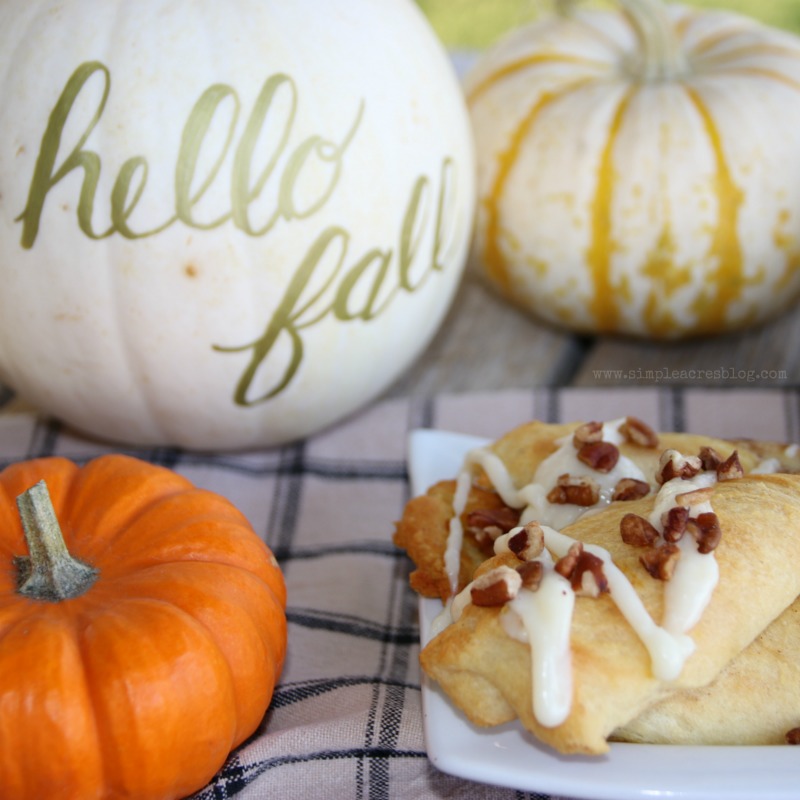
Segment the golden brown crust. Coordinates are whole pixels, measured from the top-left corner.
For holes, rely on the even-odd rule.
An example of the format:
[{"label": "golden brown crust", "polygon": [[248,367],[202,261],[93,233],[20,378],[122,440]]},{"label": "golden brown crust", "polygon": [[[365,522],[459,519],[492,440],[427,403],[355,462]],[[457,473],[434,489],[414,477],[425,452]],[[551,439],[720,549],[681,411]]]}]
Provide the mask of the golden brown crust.
[{"label": "golden brown crust", "polygon": [[[566,721],[553,729],[542,726],[533,716],[530,647],[510,637],[501,625],[502,608],[467,605],[462,616],[424,647],[420,663],[476,725],[495,725],[516,717],[537,737],[562,752],[603,753],[610,735],[632,741],[670,741],[655,738],[654,729],[675,741],[715,743],[723,726],[692,723],[693,714],[718,714],[721,706],[735,707],[725,724],[742,743],[774,739],[787,711],[777,724],[751,726],[758,729],[751,737],[741,732],[757,703],[779,705],[763,686],[760,694],[749,689],[750,684],[776,676],[782,681],[793,672],[775,668],[775,654],[797,621],[800,610],[791,608],[800,588],[800,520],[800,475],[768,474],[717,483],[712,501],[724,534],[715,554],[721,577],[707,609],[690,634],[698,646],[677,681],[668,684],[655,679],[645,647],[608,596],[576,599],[571,638],[574,689],[572,709]],[[443,563],[455,482],[446,480],[410,503],[398,525],[394,541],[406,550],[418,566],[411,584],[424,595],[445,598],[450,594]],[[639,561],[640,549],[624,543],[618,530],[625,513],[649,514],[655,499],[653,494],[640,500],[613,503],[604,510],[583,517],[563,532],[578,540],[603,546],[630,580],[654,620],[662,618],[664,582],[651,579]],[[619,449],[654,480],[661,452],[668,447],[692,455],[709,446],[724,460],[736,449],[744,472],[750,472],[766,459],[778,459],[782,470],[798,471],[800,458],[793,447],[747,440],[728,441],[687,434],[660,434],[657,449],[624,442]],[[557,440],[572,434],[579,424],[553,426],[535,422],[520,427],[493,444],[518,488],[530,482],[540,463],[557,448]],[[491,556],[467,531],[461,561],[461,587],[473,577],[503,563],[513,565],[514,555]],[[472,510],[486,504],[503,505],[498,495],[487,487],[486,476],[476,469],[469,501]],[[742,692],[743,687],[753,701],[726,702],[726,695]],[[680,731],[692,728],[699,732],[688,738]],[[716,679],[721,689],[704,688]]]},{"label": "golden brown crust", "polygon": [[[425,494],[410,501],[395,528],[393,543],[406,551],[417,567],[411,576],[411,587],[424,597],[440,597],[443,601],[450,595],[450,588],[444,565],[444,555],[455,487],[455,479],[438,483]],[[779,459],[785,471],[800,471],[800,455],[788,450],[785,445],[747,440],[727,441],[693,434],[660,433],[658,448],[650,448],[628,443],[621,444],[620,451],[636,463],[656,488],[654,477],[660,455],[664,449],[671,448],[687,454],[697,454],[702,447],[712,447],[725,459],[737,448],[744,471],[749,472],[769,457]],[[557,449],[557,440],[572,435],[582,422],[555,425],[533,421],[512,430],[490,447],[503,461],[517,486],[523,486],[531,480],[541,462]],[[466,529],[461,557],[459,590],[470,581],[475,570],[492,552],[491,547],[477,542],[474,535]],[[481,471],[476,469],[467,509],[500,509],[504,504]]]},{"label": "golden brown crust", "polygon": [[649,708],[614,733],[611,740],[644,743],[694,745],[784,745],[787,732],[800,725],[800,600],[797,600],[766,629],[739,657],[735,658],[709,686],[677,692]]},{"label": "golden brown crust", "polygon": [[[450,587],[444,564],[444,555],[452,512],[455,481],[443,481],[430,488],[427,494],[413,499],[408,503],[401,520],[396,523],[393,541],[399,547],[406,550],[418,567],[409,577],[412,588],[425,597],[439,597],[445,601],[450,594]],[[492,555],[491,541],[480,543],[472,533],[465,535],[461,554],[460,585],[464,587],[471,579],[476,567]],[[475,510],[492,511],[507,508],[496,492],[476,486],[472,488],[462,520],[466,528],[468,515]]]},{"label": "golden brown crust", "polygon": [[[608,736],[675,688],[705,686],[800,594],[800,572],[780,565],[800,563],[800,476],[769,475],[720,484],[714,492],[714,506],[726,534],[716,553],[721,579],[702,618],[691,634],[697,646],[678,680],[668,684],[655,679],[645,647],[608,596],[576,599],[572,628],[573,708],[567,720],[556,728],[544,728],[532,714],[530,657],[528,647],[508,637],[499,620],[502,609],[468,605],[462,617],[432,640],[420,655],[423,668],[478,725],[492,725],[508,717],[505,704],[495,716],[483,709],[479,718],[475,710],[479,699],[471,687],[484,694],[488,683],[535,736],[562,752],[603,753]],[[571,537],[603,546],[610,552],[617,566],[628,576],[654,620],[661,618],[664,584],[649,577],[638,562],[638,554],[617,535],[622,509],[612,506],[565,529]],[[636,513],[646,513],[652,498],[634,502]],[[482,567],[483,571],[511,557],[499,555]]]}]

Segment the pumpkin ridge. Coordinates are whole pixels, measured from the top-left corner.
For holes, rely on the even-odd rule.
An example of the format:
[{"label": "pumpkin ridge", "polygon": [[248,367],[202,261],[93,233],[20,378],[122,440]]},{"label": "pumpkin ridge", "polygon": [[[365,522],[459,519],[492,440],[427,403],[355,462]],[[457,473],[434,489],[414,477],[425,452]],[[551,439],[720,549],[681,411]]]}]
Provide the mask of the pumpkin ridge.
[{"label": "pumpkin ridge", "polygon": [[[227,626],[233,625],[240,634],[244,623],[248,626],[250,642],[258,642],[262,662],[258,671],[266,680],[262,693],[266,707],[281,673],[286,647],[284,605],[272,586],[247,569],[204,562],[179,562],[155,565],[115,582],[114,592],[106,602],[115,603],[119,600],[124,604],[129,600],[159,601],[171,605],[187,614],[206,631],[215,646],[219,649],[230,669],[232,689],[237,701],[237,732],[232,747],[236,747],[251,734],[263,716],[263,711],[258,714],[258,720],[248,719],[247,698],[253,701],[254,689],[251,678],[240,691],[237,687],[246,679],[235,672],[228,653],[218,642],[225,637]],[[210,620],[198,616],[191,606],[199,597],[202,601],[201,614],[216,607],[236,617],[235,624],[212,615]],[[206,573],[201,582],[194,573],[196,566]],[[211,572],[221,567],[225,573],[214,580]],[[186,597],[186,586],[192,595]],[[278,625],[278,634],[271,633]],[[255,592],[259,595],[257,599],[252,599]]]},{"label": "pumpkin ridge", "polygon": [[757,66],[749,66],[745,65],[743,66],[726,68],[726,73],[736,73],[749,76],[766,78],[784,84],[788,87],[796,90],[800,90],[800,81],[794,79],[786,75],[775,70]]},{"label": "pumpkin ridge", "polygon": [[[56,789],[63,794],[65,785],[78,785],[78,794],[71,793],[68,800],[87,800],[101,797],[100,787],[104,784],[103,759],[95,756],[101,746],[101,738],[92,710],[92,685],[85,671],[82,655],[75,633],[77,629],[74,610],[64,603],[50,606],[49,613],[43,613],[42,604],[32,600],[24,604],[27,612],[13,624],[0,626],[0,647],[17,649],[23,656],[13,660],[14,669],[10,680],[0,680],[0,698],[7,692],[24,698],[36,680],[55,681],[59,691],[64,691],[54,673],[69,680],[71,689],[65,693],[67,712],[59,711],[59,745],[54,748],[58,755],[56,768],[49,771],[47,755],[53,757],[53,751],[32,753],[33,763],[29,766],[37,774],[37,783],[46,782],[49,790],[40,797],[51,797]],[[52,647],[54,640],[59,642],[58,648],[47,651],[35,647],[36,657],[26,661],[25,647],[17,647],[10,641],[16,633],[21,633],[26,645],[32,641]],[[0,728],[0,738],[5,742],[0,760],[10,757],[7,746],[20,739],[18,730],[6,738]],[[29,781],[23,778],[21,796],[25,796],[30,787]],[[58,705],[57,699],[48,692],[49,702]],[[25,742],[20,742],[24,748],[23,757],[30,752]],[[81,696],[73,690],[78,684],[83,690]],[[47,724],[53,724],[53,718],[46,713]],[[8,768],[3,766],[3,776],[8,779]],[[3,784],[3,795],[12,788]],[[20,687],[15,689],[14,680],[19,680]],[[75,721],[85,726],[75,728]],[[83,743],[88,735],[91,741]]]},{"label": "pumpkin ridge", "polygon": [[[189,480],[167,468],[145,462],[130,456],[115,453],[101,456],[88,462],[74,474],[63,502],[55,507],[63,528],[67,546],[76,557],[91,561],[91,555],[98,546],[104,550],[115,539],[118,532],[126,529],[149,509],[162,501],[189,491],[198,491]],[[98,496],[108,498],[107,502],[100,506],[92,500]]]},{"label": "pumpkin ridge", "polygon": [[232,522],[228,520],[194,518],[185,524],[172,527],[154,527],[148,530],[129,529],[120,533],[106,551],[98,553],[93,562],[106,579],[117,579],[129,573],[155,565],[169,563],[213,563],[252,572],[267,583],[281,579],[279,567],[267,545],[255,534],[249,524]]},{"label": "pumpkin ridge", "polygon": [[[106,791],[109,796],[132,797],[181,797],[204,785],[222,765],[231,749],[236,724],[229,664],[217,645],[193,616],[167,600],[143,596],[110,606],[97,606],[82,617],[78,640],[89,681],[106,778]],[[211,709],[195,712],[196,696],[186,686],[186,673],[175,673],[178,662],[171,651],[176,645],[175,629],[182,631],[183,653],[191,658],[189,668],[209,676],[223,664],[229,680],[224,688],[217,679],[212,695],[218,699]],[[150,619],[158,617],[159,642],[167,643],[167,651],[150,646],[144,657],[140,650],[153,640],[153,636],[143,637],[131,632],[131,626],[155,628],[141,617],[143,613]],[[142,718],[141,709],[154,701],[154,692],[162,692],[167,701],[160,708],[170,708],[169,718],[161,711],[157,712],[158,730],[146,728],[156,719]],[[117,691],[109,687],[102,674],[124,662],[125,686]],[[165,759],[156,756],[160,735],[183,750]],[[112,651],[108,652],[90,637],[99,631],[102,639],[113,641]],[[207,728],[198,715],[203,713],[214,719],[214,734],[206,735]],[[223,743],[219,745],[221,724],[225,710],[230,724]],[[118,640],[121,634],[127,634],[126,643],[136,642],[136,647],[123,651]],[[151,666],[153,657],[161,657],[161,673],[156,675]],[[208,687],[207,682],[190,681],[194,690]],[[131,673],[132,661],[145,667],[143,672]],[[217,654],[216,663],[211,663],[209,648]],[[217,690],[228,688],[225,700]],[[198,641],[206,643],[202,652],[198,648]],[[206,752],[210,747],[216,754],[213,758]],[[164,622],[169,624],[170,632],[164,632]],[[149,742],[154,753],[147,756]],[[144,693],[140,702],[138,689]],[[179,668],[186,670],[186,661]]]},{"label": "pumpkin ridge", "polygon": [[[202,570],[209,569],[220,570],[227,575],[250,582],[266,592],[269,602],[264,604],[265,608],[273,604],[277,613],[268,612],[285,628],[286,593],[282,574],[277,566],[267,579],[246,566],[209,560],[177,560],[160,562],[138,567],[128,573],[116,575],[102,587],[103,604],[118,601],[118,586],[122,584],[136,584],[140,575],[157,575],[163,570],[167,572],[176,570],[180,573],[185,570],[190,573],[194,569]],[[265,647],[279,665],[284,661],[286,648],[285,635],[281,641],[273,642],[272,637],[258,629],[259,634],[264,641]],[[222,577],[216,586],[218,591],[228,584]],[[280,665],[276,670],[276,681],[280,671]],[[98,602],[99,597],[95,597],[93,601]]]},{"label": "pumpkin ridge", "polygon": [[[115,586],[123,582],[135,583],[138,575],[157,572],[163,568],[191,569],[196,567],[200,569],[209,568],[232,571],[236,574],[246,576],[264,586],[268,590],[276,605],[282,609],[286,606],[284,593],[276,590],[275,583],[279,582],[283,586],[280,569],[277,567],[269,573],[269,579],[257,573],[248,565],[234,563],[210,559],[201,559],[181,559],[165,560],[144,564],[140,564],[131,569],[114,575],[104,582],[103,591],[111,600],[116,592]],[[93,586],[92,592],[97,592]],[[96,586],[101,586],[100,581]]]},{"label": "pumpkin ridge", "polygon": [[[752,44],[736,47],[716,53],[710,53],[704,52],[697,47],[692,49],[692,56],[702,56],[695,62],[700,65],[728,66],[727,62],[734,61],[752,56],[775,56],[796,59],[800,59],[800,49],[762,42],[763,43]],[[718,42],[724,42],[727,36],[723,34]]]},{"label": "pumpkin ridge", "polygon": [[738,229],[738,216],[744,197],[731,176],[719,131],[709,109],[700,95],[695,89],[687,87],[687,93],[701,119],[713,153],[716,167],[715,187],[718,203],[716,228],[714,232],[708,255],[716,261],[716,268],[708,275],[709,281],[716,290],[716,299],[699,299],[697,331],[716,330],[724,328],[728,306],[740,296],[744,284],[743,259]]},{"label": "pumpkin ridge", "polygon": [[569,54],[556,52],[535,53],[508,63],[498,68],[467,92],[467,101],[470,105],[475,102],[489,89],[497,83],[510,76],[529,67],[562,63],[594,67],[601,69],[610,69],[611,63],[588,59]]},{"label": "pumpkin ridge", "polygon": [[510,293],[511,283],[507,264],[499,242],[501,234],[500,212],[499,207],[502,194],[525,139],[533,128],[541,113],[551,104],[590,83],[593,79],[579,79],[556,91],[542,92],[536,102],[517,126],[510,138],[507,148],[501,151],[497,159],[498,165],[492,186],[485,201],[486,217],[484,255],[485,267],[489,275],[506,294]]},{"label": "pumpkin ridge", "polygon": [[590,242],[586,257],[593,286],[593,293],[588,306],[600,331],[614,331],[618,325],[619,313],[614,288],[611,284],[611,264],[614,247],[611,216],[616,174],[614,167],[614,148],[627,110],[633,97],[638,90],[635,85],[626,91],[617,105],[600,159],[594,196],[591,206]]}]

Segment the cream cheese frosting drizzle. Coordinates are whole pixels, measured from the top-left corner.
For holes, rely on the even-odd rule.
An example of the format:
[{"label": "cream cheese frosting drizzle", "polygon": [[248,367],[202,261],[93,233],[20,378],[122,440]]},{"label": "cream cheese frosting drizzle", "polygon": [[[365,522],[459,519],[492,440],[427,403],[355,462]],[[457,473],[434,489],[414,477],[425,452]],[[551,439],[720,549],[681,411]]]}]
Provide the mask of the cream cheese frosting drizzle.
[{"label": "cream cheese frosting drizzle", "polygon": [[[570,634],[576,594],[568,580],[554,570],[555,559],[564,558],[577,540],[559,531],[583,514],[599,510],[610,503],[614,486],[623,478],[646,479],[638,466],[621,454],[612,471],[599,473],[579,460],[570,435],[557,442],[557,450],[541,462],[529,484],[517,489],[503,460],[484,446],[469,452],[457,481],[445,561],[453,596],[456,592],[463,528],[460,518],[466,507],[473,466],[480,466],[506,505],[521,510],[520,526],[495,540],[495,554],[509,552],[508,540],[528,522],[538,521],[544,534],[545,549],[537,560],[544,564],[543,578],[535,591],[522,588],[506,605],[499,618],[508,635],[531,646],[532,701],[535,718],[544,726],[556,726],[565,720],[571,710],[572,674],[570,663]],[[714,553],[699,553],[694,538],[687,533],[678,542],[681,552],[673,577],[665,585],[664,616],[660,626],[653,620],[630,581],[614,563],[609,553],[598,545],[584,544],[584,550],[601,559],[610,597],[648,651],[654,676],[665,681],[677,679],[696,645],[687,633],[699,620],[720,577]],[[714,486],[716,473],[701,472],[691,478],[675,478],[660,486],[649,521],[661,534],[664,530],[663,520],[669,510],[679,504],[679,496]],[[563,474],[590,476],[601,485],[600,501],[591,507],[549,503],[546,493]],[[434,626],[435,631],[458,619],[470,600],[472,583],[449,600]],[[603,441],[620,444],[620,420],[603,424]],[[692,517],[713,511],[708,499],[701,490],[689,510]]]},{"label": "cream cheese frosting drizzle", "polygon": [[[531,645],[532,703],[534,715],[541,724],[549,727],[561,724],[569,715],[572,698],[572,675],[570,649],[570,632],[575,596],[567,580],[553,571],[547,570],[536,592],[523,590],[507,605],[509,612],[501,616],[508,620],[512,615],[518,618],[524,631],[524,640]],[[509,634],[521,639],[518,628],[515,634]]]},{"label": "cream cheese frosting drizzle", "polygon": [[[673,577],[665,584],[665,597],[663,627],[674,633],[683,633],[690,630],[699,620],[710,599],[719,578],[718,563],[712,553],[701,555],[692,536],[684,535],[678,543],[681,553]],[[689,479],[674,478],[663,484],[659,491],[649,520],[657,530],[663,531],[662,519],[664,514],[677,505],[677,495],[712,486],[716,483],[716,475],[712,472],[702,472]],[[708,500],[689,506],[692,517],[714,510]]]},{"label": "cream cheese frosting drizzle", "polygon": [[751,474],[770,474],[780,472],[782,468],[781,462],[776,458],[767,458],[758,463],[751,471]]},{"label": "cream cheese frosting drizzle", "polygon": [[[621,454],[613,469],[605,473],[600,473],[579,460],[570,435],[557,440],[558,449],[541,462],[531,482],[517,492],[519,499],[515,507],[525,506],[521,522],[536,520],[543,524],[559,529],[567,526],[588,511],[598,510],[610,503],[614,488],[622,478],[631,478],[644,481],[646,477],[633,461]],[[600,499],[594,506],[584,507],[571,504],[553,504],[546,499],[549,488],[555,485],[562,474],[590,477],[600,486]],[[603,423],[602,441],[617,445],[624,440],[618,429],[625,419]]]}]

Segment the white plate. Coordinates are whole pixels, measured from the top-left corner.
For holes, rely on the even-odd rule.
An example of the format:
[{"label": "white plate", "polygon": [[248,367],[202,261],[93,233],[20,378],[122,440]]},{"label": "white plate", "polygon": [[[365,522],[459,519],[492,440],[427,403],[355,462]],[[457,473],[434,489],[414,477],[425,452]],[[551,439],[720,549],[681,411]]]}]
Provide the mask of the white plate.
[{"label": "white plate", "polygon": [[[524,791],[541,792],[589,800],[650,800],[664,798],[687,800],[797,800],[800,796],[800,747],[697,747],[612,744],[610,754],[602,757],[562,756],[541,745],[519,725],[514,723],[491,729],[478,729],[454,708],[434,684],[423,677],[422,695],[427,755],[437,768],[455,776]],[[429,430],[412,431],[409,442],[409,469],[413,494],[421,494],[437,480],[456,477],[466,451],[485,442],[475,437]],[[421,644],[430,640],[430,624],[441,608],[439,601],[422,600],[420,604]]]}]

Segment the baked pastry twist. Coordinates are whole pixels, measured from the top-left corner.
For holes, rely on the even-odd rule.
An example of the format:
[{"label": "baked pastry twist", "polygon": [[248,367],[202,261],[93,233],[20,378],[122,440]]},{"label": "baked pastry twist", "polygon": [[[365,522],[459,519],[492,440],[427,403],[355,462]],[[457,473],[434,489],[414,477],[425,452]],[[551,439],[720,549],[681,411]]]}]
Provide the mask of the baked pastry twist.
[{"label": "baked pastry twist", "polygon": [[516,718],[540,740],[564,753],[598,754],[607,751],[609,739],[683,743],[778,743],[800,720],[796,598],[800,595],[800,474],[798,447],[746,440],[728,441],[687,434],[658,434],[631,417],[603,424],[595,422],[553,426],[534,421],[471,453],[459,478],[441,483],[409,502],[393,538],[416,562],[410,583],[421,594],[445,601],[439,632],[421,652],[422,667],[476,725],[496,725]]}]

